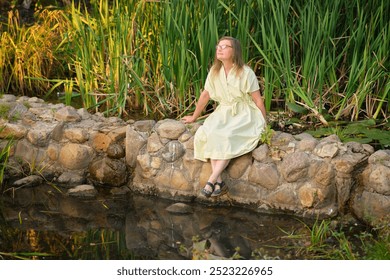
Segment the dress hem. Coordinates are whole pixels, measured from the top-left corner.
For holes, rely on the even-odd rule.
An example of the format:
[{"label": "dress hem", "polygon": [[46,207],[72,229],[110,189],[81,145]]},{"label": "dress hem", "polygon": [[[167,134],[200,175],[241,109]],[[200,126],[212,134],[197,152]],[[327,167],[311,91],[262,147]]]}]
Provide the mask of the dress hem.
[{"label": "dress hem", "polygon": [[253,149],[250,149],[246,150],[241,153],[233,155],[227,156],[216,156],[211,158],[210,156],[200,157],[193,157],[196,159],[201,161],[206,162],[211,159],[216,160],[230,160],[241,156],[249,153],[256,149],[258,147],[258,143]]}]

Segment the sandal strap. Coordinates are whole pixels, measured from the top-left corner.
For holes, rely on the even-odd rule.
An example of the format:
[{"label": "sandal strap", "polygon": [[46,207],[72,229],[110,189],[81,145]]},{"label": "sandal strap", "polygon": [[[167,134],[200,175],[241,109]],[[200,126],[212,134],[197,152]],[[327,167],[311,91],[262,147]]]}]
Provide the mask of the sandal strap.
[{"label": "sandal strap", "polygon": [[223,182],[216,182],[215,185],[216,187],[218,184],[219,188],[220,189],[215,190],[218,192],[224,189],[225,185],[226,184],[222,181]]},{"label": "sandal strap", "polygon": [[[214,191],[215,189],[215,185],[210,182],[207,182],[205,187],[201,190],[201,193],[207,197],[210,197]],[[211,187],[211,191],[207,190],[206,187],[207,185]]]},{"label": "sandal strap", "polygon": [[[205,187],[203,189],[204,192],[208,194],[209,194],[213,193],[215,189],[215,185],[210,182],[207,182]],[[207,190],[206,187],[207,185],[211,187],[211,191]]]},{"label": "sandal strap", "polygon": [[[210,186],[214,192],[215,186],[215,184],[213,184],[210,182],[206,182],[206,185]],[[216,182],[216,184],[217,184],[217,183]]]},{"label": "sandal strap", "polygon": [[211,196],[213,197],[217,197],[222,195],[228,192],[228,188],[223,181],[221,182],[216,182],[215,185],[217,185],[221,188],[215,190]]}]

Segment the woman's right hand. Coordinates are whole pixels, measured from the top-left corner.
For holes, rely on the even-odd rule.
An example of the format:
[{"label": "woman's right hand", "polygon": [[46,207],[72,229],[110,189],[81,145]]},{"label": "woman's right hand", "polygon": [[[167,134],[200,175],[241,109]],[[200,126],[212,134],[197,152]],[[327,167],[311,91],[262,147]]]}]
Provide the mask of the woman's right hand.
[{"label": "woman's right hand", "polygon": [[184,116],[182,119],[183,122],[186,123],[192,123],[196,121],[196,118],[192,115],[188,116]]},{"label": "woman's right hand", "polygon": [[201,114],[201,113],[206,106],[210,98],[209,92],[207,90],[203,90],[200,96],[194,112],[193,115],[185,116],[180,120],[185,123],[192,123],[196,121],[197,119]]}]

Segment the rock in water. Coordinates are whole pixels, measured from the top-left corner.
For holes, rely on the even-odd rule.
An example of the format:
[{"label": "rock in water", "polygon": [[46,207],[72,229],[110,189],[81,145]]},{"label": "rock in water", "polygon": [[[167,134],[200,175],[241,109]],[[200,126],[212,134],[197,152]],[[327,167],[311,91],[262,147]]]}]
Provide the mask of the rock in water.
[{"label": "rock in water", "polygon": [[189,214],[193,213],[193,211],[192,207],[186,204],[182,203],[175,203],[166,208],[167,211],[171,213],[182,214]]}]

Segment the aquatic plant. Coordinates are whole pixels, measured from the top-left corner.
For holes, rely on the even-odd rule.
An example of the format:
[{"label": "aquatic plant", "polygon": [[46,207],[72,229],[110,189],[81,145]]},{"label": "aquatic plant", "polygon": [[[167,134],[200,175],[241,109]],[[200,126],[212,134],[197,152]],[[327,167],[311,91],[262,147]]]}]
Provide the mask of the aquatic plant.
[{"label": "aquatic plant", "polygon": [[219,36],[230,35],[241,40],[245,58],[255,70],[262,85],[267,110],[273,109],[277,106],[298,114],[306,114],[326,125],[330,116],[337,120],[347,119],[356,121],[363,118],[376,119],[387,118],[390,107],[390,93],[388,53],[390,38],[390,2],[385,0],[371,1],[264,1],[260,0],[230,1],[155,1],[133,0],[117,1],[100,0],[90,2],[88,6],[72,4],[58,10],[37,9],[35,24],[27,26],[21,23],[18,15],[10,10],[8,23],[0,23],[2,32],[0,50],[0,92],[15,92],[45,94],[65,93],[68,102],[76,96],[80,96],[83,107],[109,114],[122,116],[132,111],[142,110],[144,114],[159,117],[175,117],[192,110],[203,85],[214,53],[214,45]]},{"label": "aquatic plant", "polygon": [[350,142],[352,141],[364,144],[370,144],[379,148],[385,149],[390,147],[390,127],[387,121],[384,123],[377,121],[373,119],[368,119],[366,120],[357,121],[351,122],[330,122],[328,127],[321,127],[314,130],[309,129],[306,132],[318,138],[325,137],[330,135],[335,134],[339,137],[342,142]]},{"label": "aquatic plant", "polygon": [[[7,166],[8,161],[11,150],[11,148],[13,144],[13,138],[6,140],[4,147],[3,145],[0,151],[0,185],[2,191],[2,187],[4,179],[4,173]],[[0,132],[5,128],[0,127]]]},{"label": "aquatic plant", "polygon": [[109,229],[96,229],[85,232],[73,233],[66,237],[60,234],[53,232],[43,232],[32,230],[27,230],[12,229],[1,223],[0,224],[3,234],[0,240],[3,243],[8,245],[1,249],[6,251],[0,252],[0,259],[22,259],[27,260],[36,259],[89,260],[142,259],[126,248],[125,234],[123,233]]},{"label": "aquatic plant", "polygon": [[9,118],[8,117],[9,112],[10,110],[10,106],[6,104],[0,104],[0,118],[5,119]]},{"label": "aquatic plant", "polygon": [[66,23],[63,19],[63,11],[59,10],[42,10],[36,13],[36,23],[32,25],[25,25],[21,22],[21,18],[18,11],[10,10],[8,13],[8,22],[4,23],[0,22],[0,29],[2,32],[0,38],[0,93],[16,92],[20,94],[34,94],[35,92],[44,93],[49,90],[52,86],[46,79],[57,76],[64,77],[65,73],[66,59],[62,56],[66,54],[62,42],[66,36],[63,32],[66,30]]},{"label": "aquatic plant", "polygon": [[337,226],[338,223],[329,219],[321,220],[317,219],[311,224],[301,221],[305,226],[305,230],[297,232],[288,232],[281,229],[285,234],[287,238],[293,241],[291,246],[286,246],[295,252],[295,258],[314,259],[339,260],[368,260],[372,259],[379,260],[388,260],[390,256],[390,252],[389,233],[388,226],[379,229],[377,228],[363,230],[358,228],[354,225],[342,224]]},{"label": "aquatic plant", "polygon": [[261,135],[261,142],[263,143],[267,143],[265,144],[270,145],[272,137],[274,133],[274,131],[269,124],[265,128],[264,132]]}]

